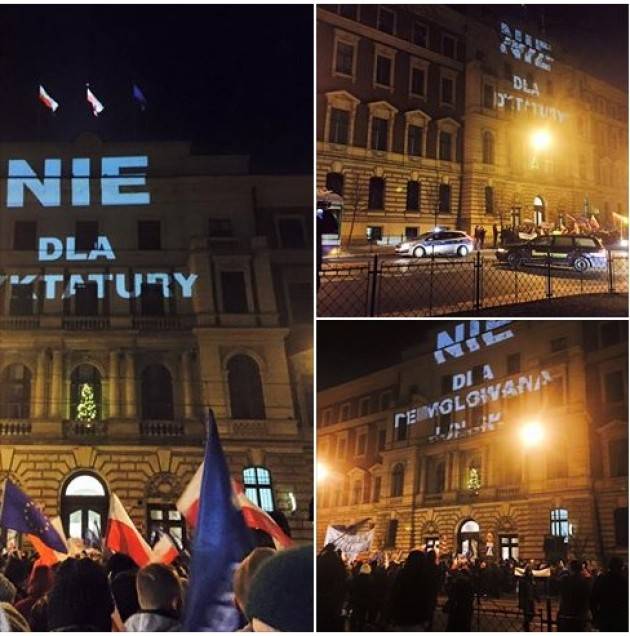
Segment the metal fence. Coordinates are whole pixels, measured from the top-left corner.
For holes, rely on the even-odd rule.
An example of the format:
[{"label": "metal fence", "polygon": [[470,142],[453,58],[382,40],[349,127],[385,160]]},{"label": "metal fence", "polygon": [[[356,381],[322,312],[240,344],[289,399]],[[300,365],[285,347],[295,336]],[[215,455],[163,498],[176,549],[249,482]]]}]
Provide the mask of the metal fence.
[{"label": "metal fence", "polygon": [[572,269],[553,266],[550,256],[539,266],[512,268],[478,252],[472,258],[454,261],[432,259],[403,262],[384,259],[376,255],[367,259],[326,262],[320,274],[318,294],[318,315],[325,317],[383,316],[431,316],[473,312],[488,308],[562,297],[590,294],[628,293],[628,256],[609,253],[606,267],[577,272]]}]

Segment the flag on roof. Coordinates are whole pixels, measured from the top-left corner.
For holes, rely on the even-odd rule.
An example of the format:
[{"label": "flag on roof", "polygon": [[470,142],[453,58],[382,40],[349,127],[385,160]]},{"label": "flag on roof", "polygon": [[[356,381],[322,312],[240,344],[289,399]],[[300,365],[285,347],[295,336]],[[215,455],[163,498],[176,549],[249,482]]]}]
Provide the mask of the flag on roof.
[{"label": "flag on roof", "polygon": [[148,103],[142,91],[137,84],[133,84],[132,94],[134,101],[140,105],[141,110],[145,110],[148,104]]},{"label": "flag on roof", "polygon": [[33,535],[40,539],[46,546],[62,553],[67,553],[67,548],[65,543],[46,515],[40,510],[36,503],[8,479],[5,479],[2,491],[0,517],[0,526],[20,532]]},{"label": "flag on roof", "polygon": [[57,101],[56,101],[50,96],[41,84],[39,87],[39,100],[48,108],[54,113],[58,109],[59,105]]},{"label": "flag on roof", "polygon": [[98,116],[104,109],[103,105],[98,99],[91,91],[88,84],[87,89],[87,102],[91,105],[93,112],[94,116]]},{"label": "flag on roof", "polygon": [[126,554],[133,559],[138,566],[142,567],[149,563],[152,551],[133,523],[117,495],[113,493],[111,494],[105,545],[114,551]]}]

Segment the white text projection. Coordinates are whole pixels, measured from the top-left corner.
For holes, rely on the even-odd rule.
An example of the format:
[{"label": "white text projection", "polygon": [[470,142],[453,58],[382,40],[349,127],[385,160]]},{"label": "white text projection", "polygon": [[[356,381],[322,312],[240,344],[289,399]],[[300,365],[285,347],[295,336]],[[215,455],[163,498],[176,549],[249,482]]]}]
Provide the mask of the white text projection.
[{"label": "white text projection", "polygon": [[516,60],[529,64],[546,71],[551,71],[551,67],[553,60],[550,54],[551,50],[551,45],[547,42],[534,37],[516,28],[512,29],[508,24],[501,22],[500,24],[501,42],[499,46],[500,52],[506,55],[510,55]]},{"label": "white text projection", "polygon": [[[67,204],[71,207],[108,206],[147,206],[152,202],[147,183],[148,156],[144,155],[132,156],[102,157],[98,163],[88,158],[75,158],[71,160],[70,190],[67,194],[69,201],[62,200],[67,191],[62,186],[62,159],[44,159],[42,177],[25,159],[9,159],[6,200],[6,208],[24,208],[27,191],[43,208],[57,208]],[[46,300],[76,296],[77,289],[89,284],[95,284],[98,299],[105,298],[108,286],[122,299],[140,298],[146,285],[159,289],[164,298],[175,296],[177,291],[185,298],[191,298],[198,275],[179,272],[105,273],[99,272],[89,273],[83,272],[66,275],[55,273],[27,273],[0,275],[0,285],[7,281],[13,286],[27,285],[33,288],[33,299],[37,298],[38,290]],[[91,262],[97,265],[114,265],[118,259],[114,247],[107,236],[98,234],[91,249],[81,250],[76,249],[76,237],[43,236],[38,239],[38,263],[69,262]],[[94,198],[91,185],[94,181],[92,172],[95,162],[100,167],[99,196]],[[42,287],[35,284],[42,281]]]}]

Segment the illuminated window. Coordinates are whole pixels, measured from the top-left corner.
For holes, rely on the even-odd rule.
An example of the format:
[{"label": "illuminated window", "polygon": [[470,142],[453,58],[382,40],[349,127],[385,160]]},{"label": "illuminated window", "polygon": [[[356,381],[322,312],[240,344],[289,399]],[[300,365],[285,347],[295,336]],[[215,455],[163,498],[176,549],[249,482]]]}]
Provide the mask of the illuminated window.
[{"label": "illuminated window", "polygon": [[273,512],[275,508],[274,503],[274,499],[270,471],[264,467],[256,466],[248,466],[243,471],[243,484],[246,496],[255,504],[267,512]]},{"label": "illuminated window", "polygon": [[258,363],[251,357],[244,354],[238,354],[231,357],[227,365],[227,373],[231,410],[232,419],[262,420],[266,418],[262,383]]},{"label": "illuminated window", "polygon": [[154,364],[148,366],[143,370],[141,378],[142,416],[144,420],[173,420],[174,416],[173,397],[173,390],[171,374],[163,365]]},{"label": "illuminated window", "polygon": [[90,473],[83,472],[75,475],[62,487],[61,500],[61,518],[66,537],[83,539],[86,545],[97,546],[105,533],[107,524],[108,494],[104,484],[100,478]]},{"label": "illuminated window", "polygon": [[426,551],[439,549],[440,544],[440,540],[438,536],[426,536],[425,539],[425,549]]},{"label": "illuminated window", "polygon": [[31,381],[31,372],[27,367],[21,364],[13,364],[4,369],[0,377],[0,418],[17,419],[28,419],[30,415]]},{"label": "illuminated window", "polygon": [[16,221],[14,224],[13,249],[17,251],[33,251],[37,250],[37,222],[33,221]]},{"label": "illuminated window", "polygon": [[366,226],[366,235],[368,240],[373,241],[378,241],[382,240],[383,236],[383,226]]},{"label": "illuminated window", "polygon": [[569,533],[568,511],[565,509],[553,509],[550,513],[550,525],[551,535],[563,537],[566,543],[568,541]]},{"label": "illuminated window", "polygon": [[71,378],[70,397],[71,395],[70,420],[79,420],[78,408],[82,401],[82,388],[87,384],[91,389],[93,394],[92,398],[96,408],[96,420],[100,420],[102,416],[102,400],[101,375],[97,368],[90,364],[81,364],[72,371]]},{"label": "illuminated window", "polygon": [[371,177],[369,182],[368,205],[368,209],[376,210],[380,210],[384,209],[385,185],[384,179],[380,177]]},{"label": "illuminated window", "polygon": [[336,108],[331,108],[330,113],[329,143],[348,145],[350,123],[350,114],[348,111]]},{"label": "illuminated window", "polygon": [[396,464],[392,471],[391,490],[391,497],[402,497],[404,489],[405,471],[404,465],[399,463],[400,464]]},{"label": "illuminated window", "polygon": [[176,508],[174,504],[165,504],[151,503],[147,505],[147,519],[148,541],[150,546],[154,546],[163,534],[169,535],[173,539],[179,550],[185,547],[186,537],[186,530],[183,516]]},{"label": "illuminated window", "polygon": [[138,221],[138,250],[161,250],[161,224],[159,220],[146,220],[144,221]]},{"label": "illuminated window", "polygon": [[420,186],[419,182],[415,181],[409,181],[407,184],[406,210],[411,211],[420,211]]},{"label": "illuminated window", "polygon": [[518,535],[510,534],[512,535],[499,535],[500,547],[500,559],[505,560],[509,559],[518,560],[519,550],[519,542]]}]

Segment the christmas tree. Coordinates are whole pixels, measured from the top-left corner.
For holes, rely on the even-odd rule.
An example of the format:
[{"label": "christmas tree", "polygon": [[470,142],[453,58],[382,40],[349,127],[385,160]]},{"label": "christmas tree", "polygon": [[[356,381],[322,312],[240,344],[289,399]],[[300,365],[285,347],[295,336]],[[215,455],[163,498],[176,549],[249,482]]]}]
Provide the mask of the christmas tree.
[{"label": "christmas tree", "polygon": [[478,469],[474,467],[469,469],[468,483],[467,487],[471,492],[477,493],[481,487],[481,483]]},{"label": "christmas tree", "polygon": [[96,419],[97,413],[96,405],[94,399],[94,392],[92,388],[89,384],[86,383],[81,386],[81,394],[79,403],[77,409],[77,419],[80,421],[90,422]]}]

